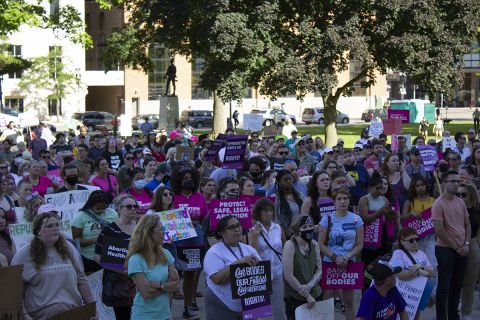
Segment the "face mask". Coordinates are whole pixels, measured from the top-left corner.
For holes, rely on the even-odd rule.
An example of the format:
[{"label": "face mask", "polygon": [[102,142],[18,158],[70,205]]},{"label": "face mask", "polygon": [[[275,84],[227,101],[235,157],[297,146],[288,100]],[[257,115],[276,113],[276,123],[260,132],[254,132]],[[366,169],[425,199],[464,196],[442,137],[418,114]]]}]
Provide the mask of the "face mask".
[{"label": "face mask", "polygon": [[187,181],[183,181],[182,187],[184,188],[182,189],[188,190],[190,191],[194,189],[195,185],[194,181],[192,180],[185,180]]},{"label": "face mask", "polygon": [[309,229],[311,230],[300,231],[300,235],[303,240],[307,242],[309,242],[313,239],[314,235],[314,231],[313,229]]},{"label": "face mask", "polygon": [[239,198],[239,192],[232,191],[234,192],[227,192],[225,193],[227,198]]},{"label": "face mask", "polygon": [[250,172],[251,176],[256,178],[257,177],[261,176],[262,172]]},{"label": "face mask", "polygon": [[146,182],[143,178],[142,180],[138,180],[134,181],[134,185],[136,189],[143,189],[145,187],[146,183]]},{"label": "face mask", "polygon": [[79,177],[75,175],[76,176],[70,176],[66,177],[66,181],[69,185],[73,185],[77,184]]}]

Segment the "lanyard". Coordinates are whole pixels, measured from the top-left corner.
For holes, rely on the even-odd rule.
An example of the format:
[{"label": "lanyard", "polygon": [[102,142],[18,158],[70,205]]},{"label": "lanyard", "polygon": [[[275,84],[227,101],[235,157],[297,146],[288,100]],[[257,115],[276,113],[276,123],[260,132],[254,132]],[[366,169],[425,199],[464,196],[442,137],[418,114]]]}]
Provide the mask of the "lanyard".
[{"label": "lanyard", "polygon": [[[232,249],[232,248],[224,243],[223,243],[224,245],[232,254],[238,261],[239,258],[238,257]],[[239,242],[238,249],[239,247],[240,254],[242,258],[244,257],[243,252],[241,248],[241,246]]]}]

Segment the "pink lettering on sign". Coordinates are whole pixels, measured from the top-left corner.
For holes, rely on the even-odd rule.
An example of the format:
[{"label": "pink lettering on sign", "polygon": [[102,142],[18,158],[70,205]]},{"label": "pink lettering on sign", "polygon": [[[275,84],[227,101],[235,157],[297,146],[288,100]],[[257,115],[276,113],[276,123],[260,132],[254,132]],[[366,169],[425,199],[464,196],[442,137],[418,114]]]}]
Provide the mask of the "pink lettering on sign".
[{"label": "pink lettering on sign", "polygon": [[[373,221],[372,223],[368,224],[364,224],[364,246],[367,247],[380,247],[381,245],[382,232],[383,216],[380,216],[380,217]],[[374,214],[374,212],[370,211],[367,213],[370,215]]]},{"label": "pink lettering on sign", "polygon": [[349,262],[346,269],[341,269],[334,263],[328,262],[330,263],[323,263],[322,267],[323,273],[322,271],[321,287],[324,289],[360,289],[363,287],[364,277],[364,262]]},{"label": "pink lettering on sign", "polygon": [[431,217],[432,217],[431,208],[429,208],[421,212],[421,218],[410,217],[404,220],[402,224],[405,227],[410,227],[416,230],[419,237],[420,238],[422,238],[429,234],[433,233],[434,232],[434,228],[433,223]]}]

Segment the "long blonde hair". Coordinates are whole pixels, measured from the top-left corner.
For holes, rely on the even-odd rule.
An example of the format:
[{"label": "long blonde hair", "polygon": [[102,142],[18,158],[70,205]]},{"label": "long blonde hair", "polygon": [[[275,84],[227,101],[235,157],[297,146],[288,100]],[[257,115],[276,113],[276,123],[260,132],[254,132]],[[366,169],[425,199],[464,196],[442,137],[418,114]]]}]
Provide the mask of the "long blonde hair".
[{"label": "long blonde hair", "polygon": [[167,259],[160,244],[156,246],[151,236],[157,227],[160,221],[160,217],[155,214],[149,214],[141,217],[134,230],[130,240],[128,252],[126,259],[128,265],[128,260],[133,254],[138,253],[145,259],[149,267],[152,267],[157,264],[167,264]]}]

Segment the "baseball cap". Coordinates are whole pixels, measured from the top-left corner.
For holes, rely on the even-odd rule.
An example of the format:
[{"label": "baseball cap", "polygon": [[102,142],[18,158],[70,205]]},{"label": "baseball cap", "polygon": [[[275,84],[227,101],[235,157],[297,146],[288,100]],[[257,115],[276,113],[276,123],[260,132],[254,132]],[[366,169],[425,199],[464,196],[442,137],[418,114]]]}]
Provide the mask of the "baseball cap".
[{"label": "baseball cap", "polygon": [[54,205],[50,204],[43,204],[45,205],[41,205],[38,210],[38,214],[40,214],[50,212],[54,212],[58,213],[60,212]]},{"label": "baseball cap", "polygon": [[143,154],[146,155],[151,155],[152,154],[150,149],[146,148],[144,149],[143,150]]},{"label": "baseball cap", "polygon": [[394,267],[386,261],[379,259],[367,266],[365,273],[367,277],[372,279],[376,282],[380,282],[384,280],[389,277],[399,273],[399,272],[403,271],[403,267]]},{"label": "baseball cap", "polygon": [[363,144],[361,143],[357,143],[354,145],[354,149],[357,148],[361,149],[362,151],[363,149]]}]

